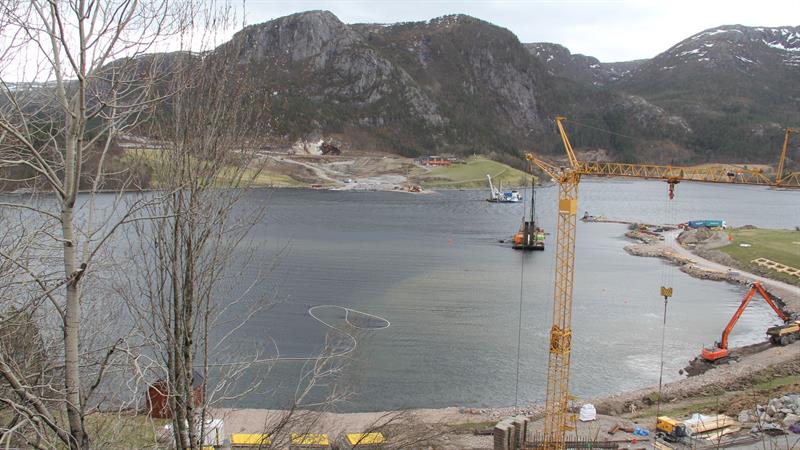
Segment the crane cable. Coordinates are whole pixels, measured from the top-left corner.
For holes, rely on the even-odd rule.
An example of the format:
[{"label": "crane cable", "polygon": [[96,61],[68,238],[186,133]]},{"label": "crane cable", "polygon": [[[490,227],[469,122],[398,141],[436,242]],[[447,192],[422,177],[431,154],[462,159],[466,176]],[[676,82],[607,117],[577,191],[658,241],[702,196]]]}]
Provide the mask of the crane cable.
[{"label": "crane cable", "polygon": [[664,360],[665,335],[666,327],[667,310],[668,298],[664,296],[663,324],[662,322],[661,350],[660,361],[659,384],[657,401],[656,422],[660,414],[661,399],[662,395],[663,382]]},{"label": "crane cable", "polygon": [[518,327],[517,346],[516,363],[515,386],[515,400],[514,405],[515,415],[518,411],[519,389],[519,382],[521,351],[521,339],[522,321],[523,303],[524,281],[524,267],[525,257],[524,250],[521,250],[520,279],[519,309],[518,318]]},{"label": "crane cable", "polygon": [[[666,342],[665,338],[666,334],[667,314],[668,299],[672,296],[672,288],[676,267],[672,264],[663,261],[662,274],[661,294],[664,300],[661,341],[660,358],[656,421],[656,429],[657,431],[658,418],[660,414],[661,404],[663,393],[663,379],[665,346]],[[671,190],[669,195],[664,198],[664,220],[662,226],[667,233],[666,227],[676,225],[677,218],[675,201]],[[666,238],[663,245],[669,245]],[[670,190],[674,188],[671,184]],[[665,251],[670,251],[666,248]]]},{"label": "crane cable", "polygon": [[[661,275],[661,293],[664,299],[664,306],[662,326],[661,348],[660,355],[659,381],[656,419],[660,413],[661,399],[663,392],[663,379],[665,342],[667,311],[668,299],[672,294],[672,286],[674,279],[674,272],[675,268],[672,264],[664,263]],[[670,195],[665,198],[664,213],[664,226],[671,225],[675,225],[676,219],[675,205],[672,195],[673,184],[670,187]],[[641,142],[647,142],[646,139],[615,132],[605,129],[569,119],[570,123],[607,134]]]},{"label": "crane cable", "polygon": [[[518,411],[519,389],[520,358],[521,360],[521,342],[522,320],[523,306],[524,284],[524,272],[525,254],[523,249],[520,252],[521,257],[520,272],[520,285],[519,300],[518,323],[517,348],[516,361],[515,386],[515,395],[514,407],[515,415]],[[534,191],[533,186],[533,178],[531,181],[531,195],[533,200]],[[523,201],[523,224],[525,220],[525,204]]]}]

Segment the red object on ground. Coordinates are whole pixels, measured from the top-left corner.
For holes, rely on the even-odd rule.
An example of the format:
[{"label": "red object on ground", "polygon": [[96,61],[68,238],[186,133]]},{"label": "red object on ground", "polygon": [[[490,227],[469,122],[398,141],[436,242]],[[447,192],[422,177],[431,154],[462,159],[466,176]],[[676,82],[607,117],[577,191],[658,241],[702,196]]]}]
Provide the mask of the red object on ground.
[{"label": "red object on ground", "polygon": [[[167,380],[159,380],[148,386],[147,397],[147,414],[154,418],[171,419],[172,415],[169,405],[169,386]],[[202,406],[203,400],[203,378],[200,374],[195,372],[193,379],[193,389],[195,404],[196,407]]]}]

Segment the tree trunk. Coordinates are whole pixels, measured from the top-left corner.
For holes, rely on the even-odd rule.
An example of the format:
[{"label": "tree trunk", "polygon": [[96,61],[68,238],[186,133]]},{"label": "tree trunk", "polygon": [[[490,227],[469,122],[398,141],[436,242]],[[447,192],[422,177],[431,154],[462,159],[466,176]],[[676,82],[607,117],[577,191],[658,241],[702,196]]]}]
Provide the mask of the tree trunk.
[{"label": "tree trunk", "polygon": [[79,339],[81,320],[80,278],[74,223],[74,209],[77,193],[77,177],[79,176],[77,156],[77,149],[79,141],[74,134],[80,131],[68,119],[64,177],[65,197],[62,201],[62,209],[61,214],[65,277],[67,281],[66,286],[65,313],[63,329],[66,409],[70,432],[72,439],[69,445],[70,449],[81,449],[88,448],[88,438],[85,432],[83,420],[83,410],[81,401]]}]

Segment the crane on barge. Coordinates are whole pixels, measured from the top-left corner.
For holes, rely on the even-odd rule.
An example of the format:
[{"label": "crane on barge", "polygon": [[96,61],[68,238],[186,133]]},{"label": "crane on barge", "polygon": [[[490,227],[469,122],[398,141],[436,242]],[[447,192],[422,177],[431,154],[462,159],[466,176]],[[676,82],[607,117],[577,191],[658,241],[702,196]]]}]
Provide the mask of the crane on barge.
[{"label": "crane on barge", "polygon": [[[567,421],[574,421],[574,415],[569,413],[569,402],[574,399],[569,393],[569,387],[572,329],[571,325],[575,264],[576,219],[579,185],[582,176],[624,177],[661,180],[668,182],[668,199],[673,199],[676,184],[685,181],[768,186],[787,188],[800,188],[800,172],[782,175],[789,134],[795,130],[787,128],[777,176],[773,180],[760,171],[746,168],[704,167],[689,167],[603,162],[583,162],[578,160],[568,137],[563,123],[567,120],[564,116],[557,116],[555,120],[568,160],[568,166],[560,167],[546,162],[527,152],[526,158],[555,180],[559,187],[553,304],[553,313],[550,333],[547,388],[543,443],[541,447],[546,450],[561,450],[565,448],[567,431],[574,429]],[[672,287],[661,286],[660,293],[666,302],[672,295]]]},{"label": "crane on barge", "polygon": [[526,220],[524,208],[523,213],[522,224],[518,232],[514,235],[513,239],[512,248],[518,250],[544,250],[545,246],[545,232],[538,224],[536,220],[535,205],[535,178],[531,173],[531,194],[530,217]]}]

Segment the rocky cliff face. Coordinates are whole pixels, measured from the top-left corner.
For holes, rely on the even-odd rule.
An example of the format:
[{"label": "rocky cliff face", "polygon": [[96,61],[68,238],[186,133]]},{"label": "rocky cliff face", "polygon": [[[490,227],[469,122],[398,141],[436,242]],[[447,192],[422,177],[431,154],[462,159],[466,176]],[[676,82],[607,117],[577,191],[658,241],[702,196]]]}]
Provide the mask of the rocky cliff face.
[{"label": "rocky cliff face", "polygon": [[408,155],[443,152],[506,155],[507,161],[519,161],[524,148],[561,154],[560,142],[552,130],[551,117],[562,113],[574,120],[570,129],[577,147],[608,150],[613,159],[692,162],[713,159],[745,162],[763,160],[776,151],[781,127],[800,124],[800,32],[797,27],[769,28],[726,26],[700,32],[649,60],[605,64],[590,56],[574,54],[561,45],[545,43],[521,44],[510,31],[468,16],[452,15],[426,21],[384,25],[343,23],[329,11],[309,11],[246,27],[216,51],[231,51],[253,94],[272,118],[264,125],[272,135],[289,142],[312,136],[334,136],[366,150],[385,150]]},{"label": "rocky cliff face", "polygon": [[289,16],[249,27],[236,34],[224,47],[236,50],[241,68],[252,75],[265,105],[275,113],[274,130],[291,139],[315,132],[327,134],[359,134],[370,145],[411,154],[431,151],[482,152],[488,149],[510,152],[534,130],[543,130],[548,122],[538,100],[539,80],[546,76],[543,67],[530,57],[514,35],[506,30],[467,16],[447,16],[426,22],[406,23],[385,26],[344,24],[327,11],[314,11]]},{"label": "rocky cliff face", "polygon": [[312,11],[307,13],[294,14],[261,24],[248,26],[234,36],[233,40],[239,45],[241,62],[245,63],[265,61],[273,65],[284,65],[295,62],[305,61],[312,67],[319,69],[324,67],[335,55],[338,49],[347,49],[359,40],[359,36],[329,11]]}]

